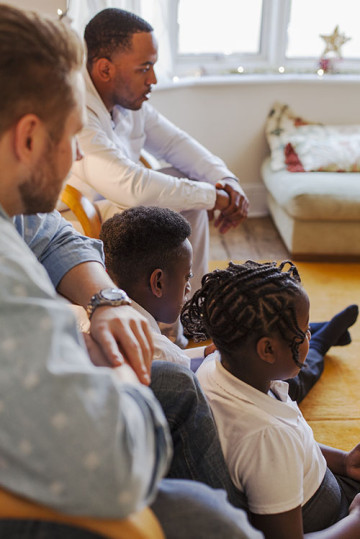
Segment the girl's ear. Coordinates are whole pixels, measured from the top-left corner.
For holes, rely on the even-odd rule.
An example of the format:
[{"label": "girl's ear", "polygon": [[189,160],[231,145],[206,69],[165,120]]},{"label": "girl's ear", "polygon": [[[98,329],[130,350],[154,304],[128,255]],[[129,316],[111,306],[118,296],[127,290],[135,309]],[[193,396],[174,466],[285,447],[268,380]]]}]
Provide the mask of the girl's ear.
[{"label": "girl's ear", "polygon": [[271,364],[275,363],[275,353],[274,340],[270,337],[262,337],[257,341],[256,348],[257,353],[260,358],[267,363]]},{"label": "girl's ear", "polygon": [[155,296],[158,298],[161,298],[163,294],[164,290],[164,271],[158,268],[153,271],[150,277],[150,287],[153,294]]}]

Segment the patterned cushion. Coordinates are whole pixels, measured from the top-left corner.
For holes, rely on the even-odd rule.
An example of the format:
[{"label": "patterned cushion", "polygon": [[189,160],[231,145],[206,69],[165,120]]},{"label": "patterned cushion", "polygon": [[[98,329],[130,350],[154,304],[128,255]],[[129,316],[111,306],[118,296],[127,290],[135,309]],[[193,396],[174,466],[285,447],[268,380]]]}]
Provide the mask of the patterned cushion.
[{"label": "patterned cushion", "polygon": [[296,115],[286,104],[275,103],[268,117],[266,127],[266,135],[271,151],[271,168],[275,171],[286,169],[292,172],[316,171],[355,172],[360,171],[360,125],[339,126],[323,125],[316,123],[311,123]]}]

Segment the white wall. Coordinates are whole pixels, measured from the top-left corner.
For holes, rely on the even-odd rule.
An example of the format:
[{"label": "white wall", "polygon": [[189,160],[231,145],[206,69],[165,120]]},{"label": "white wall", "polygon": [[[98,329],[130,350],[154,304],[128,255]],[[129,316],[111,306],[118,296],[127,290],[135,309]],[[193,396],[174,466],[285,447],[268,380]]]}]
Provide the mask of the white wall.
[{"label": "white wall", "polygon": [[260,176],[260,167],[263,159],[269,152],[264,133],[265,121],[273,103],[279,101],[288,104],[294,111],[310,120],[336,124],[360,124],[360,77],[352,76],[336,76],[321,79],[314,75],[294,76],[289,75],[267,76],[234,76],[218,78],[203,78],[156,89],[152,94],[151,103],[177,125],[191,134],[212,151],[225,160],[229,167],[240,179],[250,199],[252,216],[266,213],[265,191]]},{"label": "white wall", "polygon": [[55,17],[57,16],[57,9],[60,9],[64,12],[66,9],[67,4],[67,0],[1,0],[6,3],[22,9],[26,9],[40,12],[41,13]]}]

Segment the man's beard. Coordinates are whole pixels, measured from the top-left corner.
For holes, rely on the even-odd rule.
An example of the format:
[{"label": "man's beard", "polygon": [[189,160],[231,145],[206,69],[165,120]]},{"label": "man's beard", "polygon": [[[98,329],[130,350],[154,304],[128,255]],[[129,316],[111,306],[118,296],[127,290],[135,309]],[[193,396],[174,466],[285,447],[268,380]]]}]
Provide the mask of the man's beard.
[{"label": "man's beard", "polygon": [[35,170],[30,173],[28,179],[18,186],[24,209],[23,214],[46,213],[54,210],[63,182],[57,177],[57,173],[54,158],[55,153],[54,148],[54,144],[49,141],[46,149]]}]

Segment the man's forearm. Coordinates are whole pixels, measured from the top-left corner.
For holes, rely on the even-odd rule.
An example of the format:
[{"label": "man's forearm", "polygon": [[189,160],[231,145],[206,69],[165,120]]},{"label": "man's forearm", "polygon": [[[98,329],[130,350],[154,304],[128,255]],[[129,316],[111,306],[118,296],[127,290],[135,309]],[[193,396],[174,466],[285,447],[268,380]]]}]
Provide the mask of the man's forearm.
[{"label": "man's forearm", "polygon": [[61,280],[57,288],[58,293],[70,300],[72,303],[80,305],[85,308],[89,302],[90,298],[101,289],[115,286],[113,282],[110,278],[101,264],[97,262],[85,262],[74,267],[67,272]]}]

